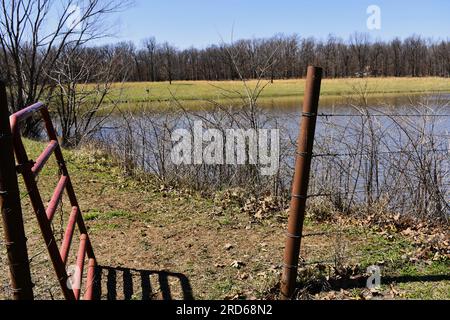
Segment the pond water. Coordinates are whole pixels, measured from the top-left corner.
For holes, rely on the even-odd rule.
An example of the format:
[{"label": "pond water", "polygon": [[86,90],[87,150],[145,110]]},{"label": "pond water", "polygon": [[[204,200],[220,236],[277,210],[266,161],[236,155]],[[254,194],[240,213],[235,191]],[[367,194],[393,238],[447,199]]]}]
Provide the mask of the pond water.
[{"label": "pond water", "polygon": [[[317,125],[311,184],[311,192],[315,194],[332,191],[342,203],[370,202],[374,199],[384,199],[392,210],[401,211],[415,210],[425,214],[434,212],[450,214],[450,93],[429,96],[371,98],[364,102],[346,98],[332,100],[325,98],[321,100]],[[294,99],[261,100],[261,107],[255,116],[239,106],[224,108],[164,112],[159,109],[130,113],[125,116],[112,116],[95,137],[121,156],[147,171],[158,174],[167,169],[164,162],[170,161],[171,137],[173,130],[190,127],[194,121],[201,121],[209,128],[229,129],[234,128],[249,129],[256,120],[259,128],[280,129],[280,167],[281,171],[280,178],[285,188],[289,188],[295,159],[295,143],[300,127],[302,101]],[[194,174],[195,178],[205,179],[202,183],[209,183],[216,178],[216,174],[206,168],[202,175]]]},{"label": "pond water", "polygon": [[[317,130],[318,135],[324,130],[328,130],[327,123],[333,122],[337,124],[342,124],[350,122],[356,118],[359,122],[361,117],[369,114],[374,116],[378,123],[389,125],[392,119],[405,119],[409,118],[419,120],[423,115],[427,115],[431,118],[437,118],[432,121],[436,132],[444,135],[450,133],[450,93],[435,95],[416,95],[411,97],[399,96],[392,96],[368,98],[366,102],[367,107],[361,107],[361,100],[347,97],[338,98],[321,97]],[[264,99],[257,102],[261,110],[258,116],[263,121],[269,119],[267,127],[282,126],[290,136],[296,136],[299,130],[302,106],[302,100],[290,97],[286,98]],[[104,124],[101,134],[108,136],[118,128],[123,126],[126,121],[131,127],[135,127],[137,120],[143,121],[154,114],[155,121],[166,120],[171,117],[171,112],[164,112],[159,108],[155,111],[149,106],[146,112],[136,111],[132,113],[132,121],[128,113],[124,122],[124,115],[114,115]],[[198,107],[193,109],[192,113],[196,116],[212,119],[217,118],[214,114],[219,114],[223,112],[212,109],[210,104],[199,102]],[[188,118],[192,117],[186,114],[181,117],[177,114],[179,126],[184,127],[187,121],[183,121],[184,117]]]}]

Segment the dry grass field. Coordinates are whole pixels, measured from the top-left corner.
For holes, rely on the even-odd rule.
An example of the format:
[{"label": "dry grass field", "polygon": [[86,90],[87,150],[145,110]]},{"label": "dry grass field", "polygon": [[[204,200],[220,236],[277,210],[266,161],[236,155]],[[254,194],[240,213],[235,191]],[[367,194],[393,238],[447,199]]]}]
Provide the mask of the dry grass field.
[{"label": "dry grass field", "polygon": [[[244,84],[240,81],[174,81],[171,86],[168,82],[154,82],[113,84],[114,91],[113,96],[118,97],[123,101],[133,103],[149,101],[168,101],[174,97],[182,101],[209,100],[217,100],[235,98],[246,94]],[[369,78],[361,79],[353,78],[351,79],[324,79],[321,93],[322,97],[338,97],[353,94],[357,92],[366,91],[372,95],[406,95],[426,93],[450,92],[450,78]],[[261,98],[303,97],[305,85],[305,79],[296,80],[276,80],[273,84],[266,80],[261,81],[251,80],[246,83],[252,91],[257,85],[265,87],[261,94]]]}]

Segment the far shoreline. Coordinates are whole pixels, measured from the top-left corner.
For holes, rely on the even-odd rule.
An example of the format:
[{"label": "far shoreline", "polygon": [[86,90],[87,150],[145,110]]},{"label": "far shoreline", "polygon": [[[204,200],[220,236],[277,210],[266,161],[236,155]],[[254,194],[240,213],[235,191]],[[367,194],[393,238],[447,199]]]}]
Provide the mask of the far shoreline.
[{"label": "far shoreline", "polygon": [[[228,106],[244,103],[248,98],[243,81],[175,81],[170,84],[166,82],[128,82],[112,84],[112,89],[107,100],[114,101],[121,110],[137,111],[149,109],[154,110],[169,110],[175,102],[190,110],[202,110],[212,108],[213,103]],[[397,99],[407,100],[418,96],[431,95],[450,94],[450,78],[427,77],[419,78],[411,78],[377,77],[375,78],[348,78],[324,79],[322,84],[321,99],[321,104],[325,106],[344,104],[351,100],[355,101],[364,97],[373,102],[380,103],[387,102]],[[257,100],[260,105],[264,107],[291,107],[295,105],[301,105],[304,95],[305,79],[292,79],[290,80],[275,80],[273,84],[268,80],[250,80],[245,83],[251,92],[257,87],[264,87]],[[109,103],[105,103],[103,107],[108,108]]]}]

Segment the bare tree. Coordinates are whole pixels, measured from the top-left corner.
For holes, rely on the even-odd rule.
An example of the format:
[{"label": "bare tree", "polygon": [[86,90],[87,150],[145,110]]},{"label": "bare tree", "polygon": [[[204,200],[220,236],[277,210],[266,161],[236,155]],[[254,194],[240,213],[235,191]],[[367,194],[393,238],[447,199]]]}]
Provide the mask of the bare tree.
[{"label": "bare tree", "polygon": [[123,73],[121,69],[126,64],[120,63],[121,56],[116,52],[107,52],[106,59],[104,55],[94,55],[89,48],[67,48],[61,54],[49,76],[55,85],[51,99],[56,107],[57,113],[57,119],[61,133],[62,146],[76,146],[85,138],[89,137],[96,132],[115,109],[116,103],[113,97],[118,95],[109,95],[113,89],[113,79],[119,74]]},{"label": "bare tree", "polygon": [[[323,66],[325,77],[336,78],[362,76],[390,76],[401,77],[414,75],[419,76],[437,76],[446,77],[450,76],[450,58],[449,41],[435,41],[415,36],[402,40],[396,38],[391,41],[371,41],[367,34],[355,33],[346,41],[330,34],[326,40],[279,34],[271,38],[237,40],[230,44],[211,45],[203,49],[192,48],[179,50],[167,43],[158,44],[154,38],[145,39],[141,48],[125,52],[129,61],[134,61],[136,68],[130,70],[128,79],[134,81],[211,80],[240,80],[236,67],[240,70],[240,74],[246,79],[258,79],[258,66],[263,64],[276,48],[272,63],[266,75],[272,81],[279,79],[301,78],[305,76],[308,65],[317,64]],[[228,56],[230,51],[237,53],[235,61]]]},{"label": "bare tree", "polygon": [[144,41],[144,45],[147,51],[146,52],[148,59],[149,63],[148,67],[149,77],[150,81],[154,82],[156,79],[156,58],[157,48],[158,50],[156,39],[152,37],[145,40]]},{"label": "bare tree", "polygon": [[356,60],[358,71],[356,72],[362,73],[366,72],[367,65],[369,52],[369,38],[368,34],[362,33],[354,33],[350,38],[350,47],[353,53]]},{"label": "bare tree", "polygon": [[[2,0],[0,4],[0,46],[6,78],[8,84],[12,111],[16,111],[51,94],[49,72],[66,48],[75,49],[97,39],[107,36],[109,31],[108,25],[105,20],[106,16],[123,8],[127,3],[126,1],[106,0],[89,0],[82,2],[71,0],[39,0],[35,1],[21,0]],[[36,122],[30,120],[26,126],[25,133],[31,135],[36,134]],[[54,27],[49,28],[49,20],[54,22]]]},{"label": "bare tree", "polygon": [[172,84],[174,72],[174,61],[175,57],[176,49],[167,42],[163,44],[162,51],[163,58],[164,62],[164,66],[167,76],[167,80],[168,80],[170,84]]}]

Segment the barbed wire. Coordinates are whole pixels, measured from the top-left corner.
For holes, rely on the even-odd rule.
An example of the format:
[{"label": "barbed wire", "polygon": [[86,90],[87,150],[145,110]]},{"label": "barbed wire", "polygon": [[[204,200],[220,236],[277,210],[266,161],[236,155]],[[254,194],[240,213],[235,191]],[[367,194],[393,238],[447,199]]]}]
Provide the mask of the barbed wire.
[{"label": "barbed wire", "polygon": [[[361,194],[381,197],[384,194],[391,193],[394,191],[392,190],[376,190],[376,187],[375,189],[368,191],[370,190],[359,189],[361,190],[340,191],[336,191],[327,193],[323,193],[313,194],[307,197],[310,198],[330,197],[343,196],[341,195],[350,196],[356,194]],[[411,186],[410,187],[398,188],[395,189],[395,192],[398,193],[401,191],[408,192],[415,187]],[[450,186],[450,184],[444,184],[441,186],[446,187]]]},{"label": "barbed wire", "polygon": [[319,113],[316,117],[322,118],[343,117],[360,117],[358,118],[365,117],[397,117],[446,117],[450,117],[450,114],[400,114],[402,113],[394,114],[385,114],[381,113],[377,114],[360,114],[344,113],[340,114],[336,113],[332,114],[333,113],[326,114],[328,113]]},{"label": "barbed wire", "polygon": [[[356,258],[366,257],[368,255],[366,254],[358,253],[360,254],[351,254],[339,257],[337,256],[333,258],[327,258],[322,260],[318,260],[308,261],[307,260],[303,258],[299,265],[304,267],[308,266],[334,264],[338,264],[339,260],[342,260],[344,257],[347,261],[348,260]],[[392,250],[391,248],[387,248],[385,249],[375,250],[371,250],[370,252],[370,256],[373,256],[377,254],[382,254],[384,255]]]},{"label": "barbed wire", "polygon": [[312,156],[313,158],[336,157],[342,157],[349,156],[347,157],[356,156],[370,156],[382,154],[382,155],[391,154],[399,154],[432,153],[439,153],[446,152],[450,153],[450,149],[446,148],[447,149],[441,149],[419,150],[406,150],[384,151],[376,151],[373,153],[364,152],[358,153],[360,152],[350,153],[329,153],[313,154]]},{"label": "barbed wire", "polygon": [[339,228],[341,229],[323,231],[319,232],[304,233],[302,237],[304,238],[317,237],[322,236],[331,235],[344,232],[348,232],[354,229],[350,228]]}]

